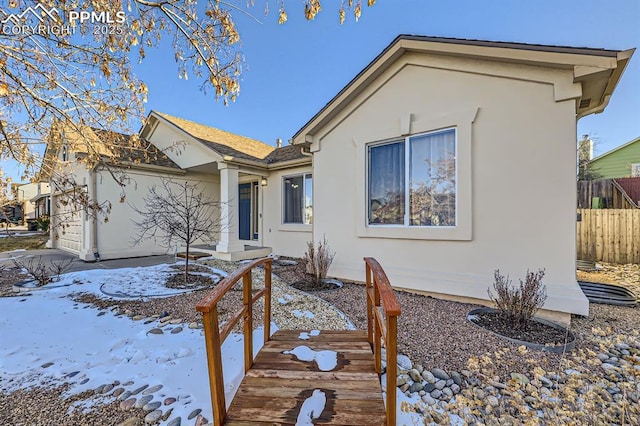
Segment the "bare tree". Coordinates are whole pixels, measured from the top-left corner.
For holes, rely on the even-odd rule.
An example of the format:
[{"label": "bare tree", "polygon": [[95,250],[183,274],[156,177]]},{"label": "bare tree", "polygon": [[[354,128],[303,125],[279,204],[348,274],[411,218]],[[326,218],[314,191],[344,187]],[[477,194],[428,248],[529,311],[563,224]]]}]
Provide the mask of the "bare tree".
[{"label": "bare tree", "polygon": [[185,284],[188,280],[190,245],[203,237],[212,238],[221,230],[221,223],[220,202],[212,200],[206,196],[197,183],[183,182],[175,182],[168,178],[162,178],[159,186],[155,185],[150,188],[149,193],[145,196],[143,209],[131,206],[139,216],[138,220],[133,220],[138,230],[133,242],[136,246],[147,239],[151,239],[166,247],[172,247],[175,243],[180,242],[186,246],[185,268],[184,272]]},{"label": "bare tree", "polygon": [[593,158],[593,153],[595,148],[598,143],[597,139],[586,133],[577,143],[577,180],[594,180],[602,177],[598,171],[590,167],[590,163]]},{"label": "bare tree", "polygon": [[[89,169],[98,166],[117,168],[118,158],[128,158],[129,153],[120,146],[115,135],[105,135],[97,142],[88,128],[101,128],[132,135],[143,119],[148,87],[135,75],[133,63],[144,60],[147,51],[159,45],[163,37],[172,39],[174,53],[168,61],[175,61],[179,78],[195,78],[200,80],[203,92],[213,92],[215,98],[226,102],[234,100],[239,93],[242,58],[239,46],[240,37],[233,18],[239,14],[251,15],[253,1],[247,3],[215,0],[102,0],[80,1],[42,0],[9,0],[0,7],[0,159],[12,159],[24,167],[23,182],[34,178],[42,171],[44,179],[63,182],[56,187],[65,188],[74,182],[65,181],[65,166],[54,160],[42,161],[62,144],[59,128],[73,129],[78,136],[74,144],[82,145],[83,159]],[[362,0],[335,1],[340,22],[344,21],[347,12],[352,12],[357,21],[362,12]],[[85,197],[69,200],[85,209],[101,211],[107,204]],[[304,16],[310,21],[321,11],[321,0],[304,0]],[[134,135],[125,142],[133,150],[144,150],[143,143]],[[283,0],[278,2],[278,21],[282,24],[288,20]],[[0,168],[0,186],[6,186],[11,178]],[[367,0],[367,5],[372,6],[376,0]],[[265,0],[265,13],[270,1]],[[126,182],[115,179],[124,187]],[[48,145],[44,156],[42,147]]]}]

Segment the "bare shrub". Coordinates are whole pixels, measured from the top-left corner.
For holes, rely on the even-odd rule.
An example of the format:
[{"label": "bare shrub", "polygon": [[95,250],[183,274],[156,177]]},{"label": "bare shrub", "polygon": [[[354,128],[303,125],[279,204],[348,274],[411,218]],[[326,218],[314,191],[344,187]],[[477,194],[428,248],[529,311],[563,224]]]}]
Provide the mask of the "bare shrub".
[{"label": "bare shrub", "polygon": [[51,260],[48,265],[40,255],[38,258],[29,258],[29,260],[25,262],[15,259],[13,260],[16,267],[21,269],[30,277],[37,282],[38,286],[43,286],[52,282],[59,280],[61,275],[67,271],[73,262],[73,259],[69,259],[62,261]]},{"label": "bare shrub", "polygon": [[527,329],[529,323],[536,313],[543,305],[547,298],[546,291],[546,287],[541,282],[545,272],[543,268],[534,273],[527,270],[524,283],[520,278],[520,283],[519,287],[513,286],[508,276],[501,275],[499,270],[494,271],[494,280],[493,288],[496,294],[494,295],[490,288],[487,290],[489,297],[495,304],[501,316],[512,322],[517,329]]},{"label": "bare shrub", "polygon": [[323,234],[323,239],[317,243],[317,247],[313,242],[307,242],[307,251],[304,256],[306,263],[306,273],[311,276],[312,280],[315,284],[320,284],[324,278],[326,278],[329,268],[336,254],[330,250],[325,236]]}]

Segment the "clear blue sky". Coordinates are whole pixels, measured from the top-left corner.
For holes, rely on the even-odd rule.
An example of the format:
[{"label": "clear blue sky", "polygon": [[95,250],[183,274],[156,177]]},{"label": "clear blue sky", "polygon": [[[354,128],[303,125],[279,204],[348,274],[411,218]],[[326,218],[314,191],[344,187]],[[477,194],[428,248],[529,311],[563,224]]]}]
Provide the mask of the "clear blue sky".
[{"label": "clear blue sky", "polygon": [[[271,14],[264,17],[264,0],[255,0],[256,6],[250,10],[262,23],[236,12],[236,19],[242,40],[245,68],[242,76],[240,97],[228,106],[199,91],[200,81],[194,78],[187,81],[178,79],[169,38],[165,39],[160,48],[147,51],[147,58],[135,71],[149,86],[148,110],[153,109],[258,139],[274,146],[276,137],[287,140],[400,33],[410,34],[625,50],[640,46],[640,0],[380,0],[371,8],[366,7],[358,24],[350,15],[344,25],[339,25],[337,13],[340,0],[323,0],[324,10],[311,23],[304,19],[301,1],[287,1],[289,20],[285,25],[277,25],[277,1],[270,0]],[[605,152],[640,135],[640,50],[631,60],[605,112],[581,119],[578,124],[578,136],[589,133],[597,139],[596,154]],[[5,172],[14,174],[16,170],[4,164]]]},{"label": "clear blue sky", "polygon": [[[424,35],[624,50],[640,46],[640,0],[378,0],[372,8],[365,8],[358,24],[350,16],[343,25],[339,25],[337,15],[339,0],[323,0],[324,9],[313,22],[304,19],[300,2],[288,1],[289,22],[278,26],[274,2],[270,1],[271,15],[264,17],[263,2],[258,0],[252,12],[262,23],[236,14],[246,65],[242,78],[240,97],[227,107],[198,91],[199,82],[179,80],[169,49],[163,48],[150,53],[138,73],[149,85],[148,109],[154,109],[251,137],[273,144],[278,137],[286,141],[400,33]],[[589,133],[597,139],[596,153],[605,152],[640,135],[640,50],[631,60],[605,112],[581,119],[578,124],[578,136]]]}]

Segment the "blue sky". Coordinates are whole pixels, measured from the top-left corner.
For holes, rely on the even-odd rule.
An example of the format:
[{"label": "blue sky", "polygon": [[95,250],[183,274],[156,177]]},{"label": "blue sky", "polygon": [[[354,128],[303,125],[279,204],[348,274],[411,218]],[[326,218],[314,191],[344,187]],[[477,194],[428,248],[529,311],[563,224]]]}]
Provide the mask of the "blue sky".
[{"label": "blue sky", "polygon": [[[251,11],[262,23],[241,16],[237,18],[246,64],[238,100],[226,107],[198,91],[198,81],[178,80],[176,69],[164,48],[149,54],[138,74],[148,82],[150,89],[148,107],[251,137],[273,144],[278,137],[286,141],[400,33],[438,36],[615,49],[623,50],[640,46],[640,0],[539,0],[533,1],[511,0],[378,0],[373,7],[364,9],[361,19],[356,24],[351,16],[343,25],[339,25],[337,15],[339,0],[324,0],[324,9],[313,22],[307,22],[295,1],[288,1],[289,22],[278,26],[273,0],[270,5],[273,12],[265,18],[260,0]],[[640,52],[636,52],[604,113],[583,118],[578,123],[578,136],[589,133],[597,139],[596,152],[605,152],[640,135]]]},{"label": "blue sky", "polygon": [[[301,1],[287,1],[289,20],[284,26],[277,23],[277,2],[270,0],[271,15],[264,16],[264,1],[258,0],[250,10],[261,22],[236,13],[245,62],[240,95],[236,101],[225,106],[210,94],[206,95],[199,91],[200,81],[194,78],[187,81],[178,79],[169,39],[157,49],[147,51],[147,59],[135,69],[149,87],[147,110],[153,109],[258,139],[273,145],[276,138],[287,140],[400,33],[423,35],[626,50],[640,46],[640,0],[378,0],[372,8],[365,7],[360,21],[356,23],[351,15],[343,25],[338,24],[338,7],[340,0],[323,0],[324,9],[312,23],[304,19]],[[578,136],[588,133],[597,138],[596,153],[605,152],[640,135],[640,52],[635,53],[604,113],[583,118],[578,123]]]}]

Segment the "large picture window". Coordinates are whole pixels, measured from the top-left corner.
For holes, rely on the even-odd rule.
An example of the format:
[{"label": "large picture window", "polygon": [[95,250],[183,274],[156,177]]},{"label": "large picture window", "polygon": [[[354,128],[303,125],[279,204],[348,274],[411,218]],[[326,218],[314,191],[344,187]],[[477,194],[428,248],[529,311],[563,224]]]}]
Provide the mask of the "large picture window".
[{"label": "large picture window", "polygon": [[300,174],[302,175],[289,176],[285,177],[283,186],[284,202],[283,223],[288,224],[313,224],[312,191],[312,174]]},{"label": "large picture window", "polygon": [[406,139],[368,146],[368,225],[392,225],[434,227],[456,227],[456,132],[454,128],[405,138]]}]

